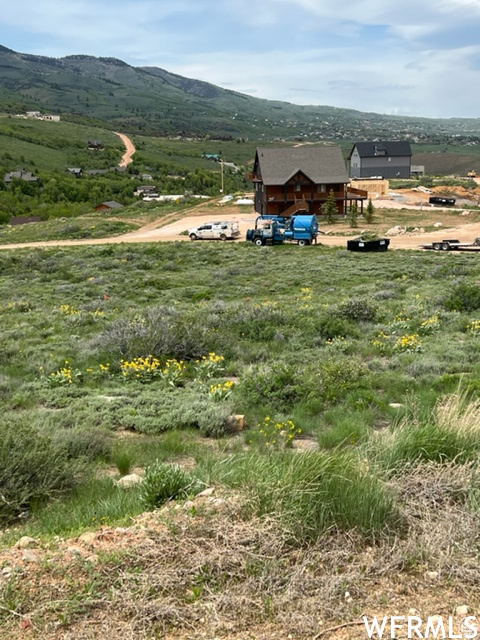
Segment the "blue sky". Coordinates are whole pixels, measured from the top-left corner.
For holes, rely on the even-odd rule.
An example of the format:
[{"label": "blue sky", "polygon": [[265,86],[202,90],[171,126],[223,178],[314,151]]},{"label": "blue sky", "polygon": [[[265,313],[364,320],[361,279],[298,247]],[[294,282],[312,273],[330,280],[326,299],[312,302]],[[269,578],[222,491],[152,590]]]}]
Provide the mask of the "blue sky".
[{"label": "blue sky", "polygon": [[480,117],[480,0],[301,0],[136,0],[0,0],[0,44],[19,52],[58,57],[75,54],[116,57],[134,66],[156,66],[192,78],[199,79],[257,97],[303,104],[321,104],[381,113],[433,117]]}]

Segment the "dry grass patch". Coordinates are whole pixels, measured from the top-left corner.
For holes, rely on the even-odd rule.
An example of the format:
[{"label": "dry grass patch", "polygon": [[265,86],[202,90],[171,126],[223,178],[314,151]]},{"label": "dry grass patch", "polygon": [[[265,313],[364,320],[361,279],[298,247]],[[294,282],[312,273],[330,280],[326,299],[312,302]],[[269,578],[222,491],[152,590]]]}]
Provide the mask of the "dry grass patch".
[{"label": "dry grass patch", "polygon": [[[32,625],[36,639],[89,640],[101,636],[143,640],[159,637],[185,639],[212,637],[235,639],[284,637],[311,638],[328,626],[367,615],[407,614],[412,606],[425,615],[450,614],[456,604],[480,605],[478,590],[480,579],[475,538],[480,523],[477,514],[468,507],[476,475],[474,465],[436,465],[432,463],[420,466],[391,483],[403,513],[405,525],[401,535],[383,534],[368,543],[357,532],[331,532],[307,548],[292,548],[275,517],[244,519],[243,499],[239,494],[223,493],[204,496],[182,504],[171,503],[157,512],[142,514],[130,528],[103,528],[87,540],[80,538],[33,549],[37,562],[25,562],[20,549],[12,549],[0,555],[0,565],[13,567],[13,576],[0,575],[1,620],[10,640],[23,639],[25,621]],[[14,584],[15,599],[5,599]],[[428,578],[428,571],[438,571],[438,578]]]}]

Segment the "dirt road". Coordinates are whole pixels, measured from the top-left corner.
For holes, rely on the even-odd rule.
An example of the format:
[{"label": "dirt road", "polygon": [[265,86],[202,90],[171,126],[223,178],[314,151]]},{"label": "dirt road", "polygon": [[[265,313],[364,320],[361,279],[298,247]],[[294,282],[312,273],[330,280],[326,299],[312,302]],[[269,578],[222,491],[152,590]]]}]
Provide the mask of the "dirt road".
[{"label": "dirt road", "polygon": [[126,152],[124,153],[118,167],[126,167],[133,162],[133,156],[136,152],[136,148],[130,138],[124,134],[116,132],[112,132],[116,135],[120,137],[126,148]]},{"label": "dirt road", "polygon": [[[213,210],[214,204],[210,201],[203,202],[193,209],[187,209],[183,215],[181,211],[151,222],[136,230],[119,236],[96,239],[50,241],[0,245],[0,250],[33,247],[73,246],[155,242],[190,242],[188,235],[181,235],[188,229],[216,219],[239,222],[241,234],[239,241],[244,240],[247,229],[254,227],[257,214],[248,206],[245,211],[235,205],[229,205]],[[458,217],[454,217],[455,227],[450,226],[426,233],[412,233],[390,237],[390,249],[416,249],[421,245],[448,238],[455,238],[463,242],[471,242],[480,235],[480,223],[469,223]],[[425,217],[431,216],[432,212],[441,212],[441,208],[432,209],[424,195],[414,193],[410,200],[389,198],[375,200],[375,208],[379,210],[383,208],[425,210]],[[347,239],[355,235],[346,220],[329,226],[322,223],[321,227],[322,233],[318,239],[319,245],[346,247]],[[130,141],[129,152],[135,149]]]},{"label": "dirt road", "polygon": [[[35,242],[17,244],[1,245],[2,250],[22,248],[116,244],[127,243],[164,242],[191,242],[187,235],[181,235],[184,231],[216,218],[210,213],[201,215],[191,215],[162,226],[166,221],[161,219],[132,232],[109,238],[74,240]],[[455,238],[463,242],[472,242],[475,237],[480,237],[480,223],[465,223],[457,226],[426,233],[419,233],[390,237],[390,249],[416,249],[422,244],[426,244],[446,238]],[[346,248],[347,234],[352,238],[352,230],[346,222],[322,228],[324,233],[318,237],[318,245],[335,246]],[[254,226],[257,215],[253,213],[222,213],[217,218],[224,220],[238,221],[241,232],[240,241],[244,240],[247,229]]]}]

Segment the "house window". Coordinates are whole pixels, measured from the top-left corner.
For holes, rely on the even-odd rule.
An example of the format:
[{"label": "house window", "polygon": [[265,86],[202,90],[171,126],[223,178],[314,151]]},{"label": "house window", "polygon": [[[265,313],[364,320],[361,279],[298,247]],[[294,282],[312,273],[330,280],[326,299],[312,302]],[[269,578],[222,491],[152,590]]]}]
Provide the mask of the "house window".
[{"label": "house window", "polygon": [[317,187],[317,191],[318,193],[325,192],[327,189],[325,184],[319,184]]},{"label": "house window", "polygon": [[300,184],[296,184],[295,187],[295,191],[297,192],[301,191],[301,186]]}]

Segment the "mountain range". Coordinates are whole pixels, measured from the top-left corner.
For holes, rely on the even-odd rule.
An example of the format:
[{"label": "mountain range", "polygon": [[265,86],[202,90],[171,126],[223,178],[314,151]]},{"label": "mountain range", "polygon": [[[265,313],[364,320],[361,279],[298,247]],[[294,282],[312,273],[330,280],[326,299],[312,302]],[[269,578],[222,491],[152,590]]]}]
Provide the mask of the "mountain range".
[{"label": "mountain range", "polygon": [[455,141],[461,144],[477,144],[480,140],[480,119],[436,119],[392,116],[326,106],[301,106],[279,101],[264,100],[219,87],[203,81],[186,78],[156,67],[134,67],[116,58],[101,58],[88,55],[72,55],[56,58],[19,53],[0,45],[0,112],[15,113],[31,110],[60,114],[66,120],[101,123],[108,128],[149,135],[209,136],[220,139],[246,137],[259,140],[291,139],[354,140],[381,138],[410,140],[416,142],[440,143]]}]

